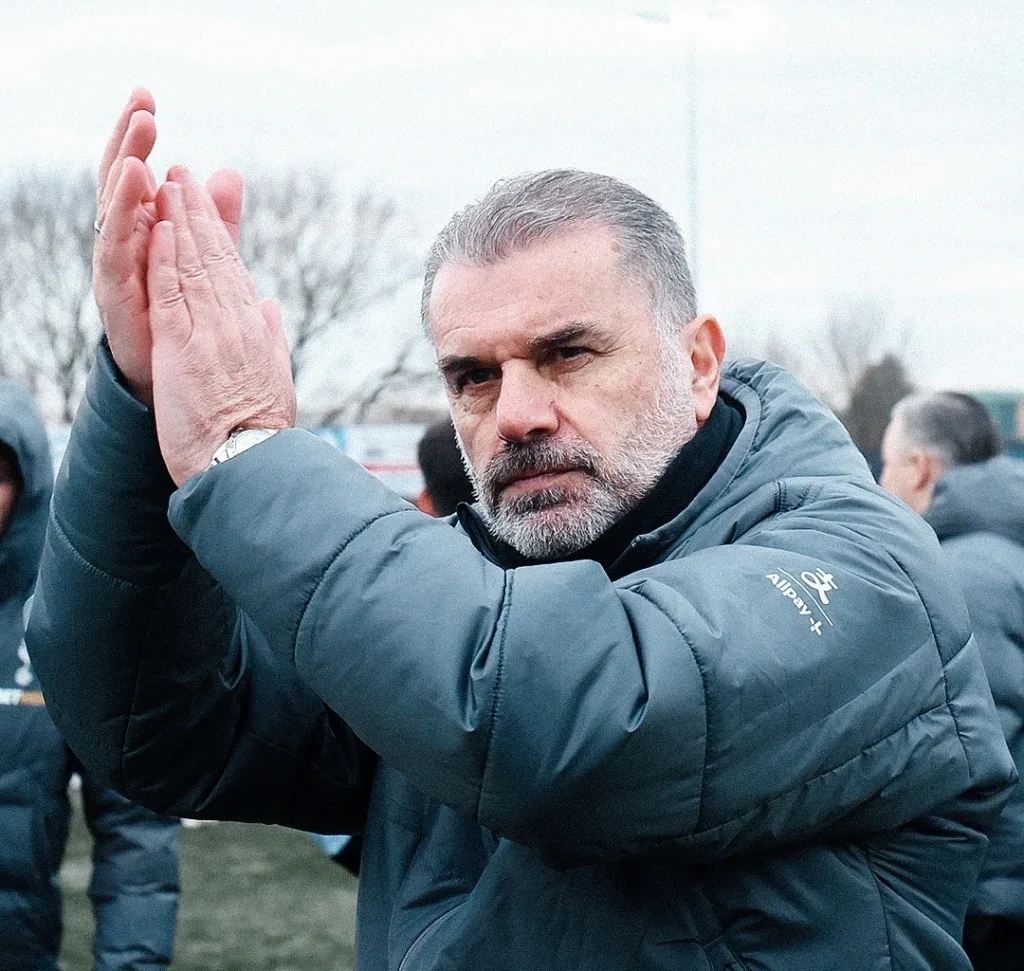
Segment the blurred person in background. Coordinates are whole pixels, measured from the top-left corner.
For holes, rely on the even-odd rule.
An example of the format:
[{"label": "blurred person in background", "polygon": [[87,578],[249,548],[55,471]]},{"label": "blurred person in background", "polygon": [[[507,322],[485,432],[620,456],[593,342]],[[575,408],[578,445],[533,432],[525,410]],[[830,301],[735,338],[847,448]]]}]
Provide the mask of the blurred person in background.
[{"label": "blurred person in background", "polygon": [[462,454],[459,448],[454,426],[450,418],[444,418],[429,426],[419,441],[417,449],[417,460],[424,479],[424,488],[415,504],[423,511],[433,516],[442,517],[454,514],[460,503],[472,503],[474,499],[473,485],[466,470]]},{"label": "blurred person in background", "polygon": [[[0,379],[0,967],[5,971],[57,971],[62,929],[59,868],[64,855],[71,813],[68,788],[73,773],[81,773],[83,809],[94,841],[93,867],[89,890],[95,921],[95,971],[154,971],[168,966],[172,956],[179,892],[177,822],[137,806],[112,790],[98,786],[89,771],[83,770],[61,738],[48,715],[23,639],[24,619],[39,564],[52,485],[52,467],[45,427],[28,390],[12,382]],[[83,681],[78,690],[90,691],[90,685]]]},{"label": "blurred person in background", "polygon": [[682,971],[755,967],[769,971],[967,969],[959,938],[990,826],[1016,778],[960,594],[930,528],[877,486],[841,423],[789,374],[763,362],[723,363],[725,340],[716,319],[698,313],[678,227],[650,198],[615,178],[558,170],[508,179],[451,219],[428,256],[422,307],[479,502],[442,521],[423,515],[323,439],[295,428],[295,393],[277,305],[260,299],[237,253],[240,177],[217,172],[205,187],[179,166],[160,187],[145,162],[156,138],[153,98],[138,91],[120,118],[101,166],[94,287],[107,333],[68,444],[54,501],[28,640],[56,720],[82,758],[109,782],[156,807],[331,832],[364,831],[356,937],[359,969]]},{"label": "blurred person in background", "polygon": [[[1024,463],[1004,456],[1000,432],[984,406],[971,396],[950,392],[913,394],[896,405],[883,440],[881,485],[921,514],[934,529],[959,577],[1007,742],[1019,771],[1024,769]],[[1024,788],[1018,786],[990,834],[990,845],[965,924],[964,945],[977,971],[1024,969]]]}]

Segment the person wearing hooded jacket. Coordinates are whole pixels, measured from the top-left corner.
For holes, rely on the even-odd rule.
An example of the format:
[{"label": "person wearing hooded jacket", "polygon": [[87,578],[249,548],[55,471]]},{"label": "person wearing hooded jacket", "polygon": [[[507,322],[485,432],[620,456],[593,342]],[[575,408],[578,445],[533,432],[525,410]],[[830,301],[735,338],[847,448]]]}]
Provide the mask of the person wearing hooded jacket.
[{"label": "person wearing hooded jacket", "polygon": [[[935,531],[960,580],[1007,742],[1019,772],[1024,768],[1024,462],[1003,455],[1001,436],[992,418],[974,397],[952,392],[915,394],[897,403],[883,440],[881,484],[921,514]],[[965,926],[965,947],[977,971],[1024,970],[1024,789],[1018,788],[996,822]]]},{"label": "person wearing hooded jacket", "polygon": [[[723,365],[724,338],[715,318],[698,314],[677,226],[649,197],[611,177],[559,169],[503,181],[443,229],[428,258],[422,306],[479,501],[452,520],[433,519],[404,502],[338,450],[295,427],[295,396],[278,307],[259,300],[236,250],[241,188],[237,175],[216,172],[205,187],[179,166],[159,188],[144,164],[156,136],[153,98],[138,90],[119,121],[101,167],[94,285],[107,334],[67,448],[54,500],[28,641],[60,729],[103,779],[155,807],[288,825],[314,832],[364,832],[356,945],[359,971],[622,971],[967,969],[959,937],[989,828],[1016,778],[963,604],[931,529],[877,486],[842,425],[795,380],[761,361]],[[70,689],[78,678],[103,687],[87,696]]]},{"label": "person wearing hooded jacket", "polygon": [[64,854],[70,820],[69,783],[74,772],[81,775],[84,813],[94,841],[93,868],[89,891],[95,918],[94,954],[96,971],[152,971],[167,967],[171,960],[179,894],[177,822],[134,804],[113,790],[97,784],[93,775],[81,767],[49,718],[23,637],[24,621],[41,554],[52,484],[52,464],[44,425],[28,390],[10,381],[0,379],[0,966],[6,971],[57,971],[62,929],[59,867]]}]

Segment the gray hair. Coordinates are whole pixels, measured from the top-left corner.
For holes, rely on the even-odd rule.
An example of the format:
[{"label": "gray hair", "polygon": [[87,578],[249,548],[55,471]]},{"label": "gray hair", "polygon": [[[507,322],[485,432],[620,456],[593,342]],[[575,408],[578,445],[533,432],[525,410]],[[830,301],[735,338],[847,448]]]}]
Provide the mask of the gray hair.
[{"label": "gray hair", "polygon": [[1003,445],[1000,431],[984,406],[975,398],[967,394],[945,391],[914,394],[903,399],[893,408],[892,419],[901,421],[904,437],[909,445],[930,450],[936,453],[947,468],[984,461],[1002,453]]},{"label": "gray hair", "polygon": [[443,265],[451,263],[484,266],[502,261],[515,251],[582,225],[604,226],[612,231],[621,247],[622,264],[647,291],[658,330],[666,337],[697,316],[694,287],[686,261],[684,242],[676,224],[665,211],[644,194],[616,178],[577,170],[546,170],[500,181],[479,201],[456,213],[437,237],[427,257],[421,307],[423,325],[429,336],[431,329],[429,306],[436,275]]}]

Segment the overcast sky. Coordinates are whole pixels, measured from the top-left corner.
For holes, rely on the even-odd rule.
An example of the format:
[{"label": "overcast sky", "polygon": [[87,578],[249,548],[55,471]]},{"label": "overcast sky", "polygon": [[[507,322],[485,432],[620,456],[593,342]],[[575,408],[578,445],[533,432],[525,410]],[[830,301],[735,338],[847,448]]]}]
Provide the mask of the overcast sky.
[{"label": "overcast sky", "polygon": [[[924,386],[1024,389],[1024,4],[1019,0],[785,0],[701,3],[710,20],[662,0],[562,0],[548,3],[367,0],[214,3],[207,0],[19,0],[0,7],[0,168],[31,164],[94,165],[113,121],[134,84],[148,84],[158,103],[157,171],[180,160],[203,172],[229,164],[249,175],[310,164],[330,168],[353,185],[371,185],[399,200],[427,240],[454,209],[480,195],[496,178],[530,169],[567,166],[603,171],[631,181],[663,204],[689,234],[687,35],[697,29],[699,276],[701,309],[718,315],[734,344],[754,349],[769,334],[812,349],[827,310],[850,300],[873,300],[914,333],[915,375]],[[415,296],[394,313],[413,316]]]}]

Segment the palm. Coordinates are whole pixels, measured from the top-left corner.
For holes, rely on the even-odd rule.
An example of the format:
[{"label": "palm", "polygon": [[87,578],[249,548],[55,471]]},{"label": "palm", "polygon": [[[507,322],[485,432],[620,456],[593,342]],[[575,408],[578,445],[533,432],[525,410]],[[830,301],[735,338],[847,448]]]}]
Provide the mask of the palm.
[{"label": "palm", "polygon": [[130,383],[143,389],[147,387],[151,346],[148,299],[146,289],[146,266],[150,234],[157,217],[154,202],[139,204],[134,228],[127,246],[122,249],[122,272],[114,276],[100,269],[103,243],[98,240],[94,255],[94,273],[96,296],[113,355]]},{"label": "palm", "polygon": [[[152,401],[151,337],[146,272],[152,229],[159,219],[156,180],[146,161],[156,140],[155,105],[148,91],[136,88],[119,119],[100,164],[98,185],[97,218],[102,230],[95,243],[93,262],[94,292],[112,354],[133,392],[147,403]],[[237,240],[242,190],[241,180],[236,174],[219,172],[211,180],[211,190],[230,233]]]}]

